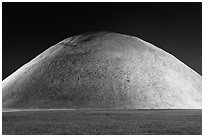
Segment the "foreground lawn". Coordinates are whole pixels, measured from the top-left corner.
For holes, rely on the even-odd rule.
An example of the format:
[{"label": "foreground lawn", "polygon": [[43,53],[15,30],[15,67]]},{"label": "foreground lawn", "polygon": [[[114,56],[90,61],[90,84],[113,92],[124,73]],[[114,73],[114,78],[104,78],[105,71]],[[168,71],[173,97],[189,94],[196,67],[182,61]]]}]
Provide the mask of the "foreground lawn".
[{"label": "foreground lawn", "polygon": [[125,135],[138,134],[144,135],[145,134],[171,134],[202,134],[202,110],[58,110],[60,111],[54,110],[56,111],[30,111],[8,112],[2,112],[2,134],[14,134],[18,135],[23,134],[29,135],[30,134],[35,134],[39,135],[44,134],[48,135],[51,134],[59,134],[57,135],[66,134],[88,134],[86,135],[95,134],[121,134]]}]

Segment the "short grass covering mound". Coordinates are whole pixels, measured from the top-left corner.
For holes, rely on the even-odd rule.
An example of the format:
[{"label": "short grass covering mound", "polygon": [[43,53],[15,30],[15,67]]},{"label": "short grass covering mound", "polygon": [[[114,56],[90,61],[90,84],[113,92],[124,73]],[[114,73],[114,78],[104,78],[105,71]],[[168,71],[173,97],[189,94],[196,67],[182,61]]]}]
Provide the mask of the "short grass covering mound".
[{"label": "short grass covering mound", "polygon": [[100,33],[86,34],[70,37],[60,42],[49,48],[32,60],[20,68],[8,77],[2,81],[2,107],[6,109],[11,108],[19,109],[48,108],[73,108],[77,109],[86,108],[99,108],[122,109],[202,109],[202,76],[196,72],[172,55],[157,47],[136,37],[117,33],[101,32]]}]

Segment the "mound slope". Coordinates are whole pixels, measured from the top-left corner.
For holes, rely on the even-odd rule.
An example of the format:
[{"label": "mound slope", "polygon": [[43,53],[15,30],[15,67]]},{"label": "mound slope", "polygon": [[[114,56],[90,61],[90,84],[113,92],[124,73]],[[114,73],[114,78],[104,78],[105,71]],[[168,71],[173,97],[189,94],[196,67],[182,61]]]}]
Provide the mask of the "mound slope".
[{"label": "mound slope", "polygon": [[23,66],[4,80],[2,83],[2,92],[3,108],[123,108],[146,109],[190,109],[201,108],[202,96],[202,91],[201,76],[193,70],[170,54],[155,46],[136,37],[124,35],[116,33],[100,32],[101,33],[85,34],[68,38],[51,47]]}]

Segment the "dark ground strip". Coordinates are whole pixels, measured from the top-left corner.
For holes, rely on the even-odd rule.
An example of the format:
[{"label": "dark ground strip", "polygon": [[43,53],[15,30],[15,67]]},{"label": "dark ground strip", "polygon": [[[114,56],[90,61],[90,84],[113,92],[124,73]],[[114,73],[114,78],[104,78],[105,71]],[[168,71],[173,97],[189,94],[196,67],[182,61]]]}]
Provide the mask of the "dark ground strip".
[{"label": "dark ground strip", "polygon": [[73,110],[39,111],[33,111],[11,112],[2,112],[2,134],[11,134],[22,135],[20,134],[33,135],[31,134],[39,135],[46,134],[44,135],[55,134],[59,135],[64,134],[84,134],[88,135],[93,134],[106,134],[113,135],[120,134],[125,135],[138,134],[142,135],[147,134],[161,134],[163,135],[168,134],[170,135],[175,134],[179,135],[184,134],[202,134],[202,110],[198,109],[188,110],[115,110],[106,109],[102,110]]}]

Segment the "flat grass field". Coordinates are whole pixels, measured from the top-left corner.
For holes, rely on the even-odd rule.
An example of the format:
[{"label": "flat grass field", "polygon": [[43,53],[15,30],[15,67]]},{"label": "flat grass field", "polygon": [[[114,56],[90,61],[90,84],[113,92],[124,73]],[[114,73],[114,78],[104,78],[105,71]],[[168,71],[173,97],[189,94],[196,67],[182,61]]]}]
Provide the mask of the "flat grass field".
[{"label": "flat grass field", "polygon": [[87,134],[85,135],[96,135],[100,134],[111,135],[131,135],[135,134],[139,135],[152,134],[168,135],[195,134],[202,134],[202,109],[194,109],[192,110],[188,109],[182,110],[178,109],[170,110],[150,110],[109,110],[102,109],[104,110],[69,110],[35,111],[4,112],[2,114],[2,134],[6,134],[10,135],[14,134],[19,135],[23,134],[26,135],[48,135],[53,134],[62,135],[66,134],[79,135]]}]

